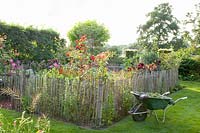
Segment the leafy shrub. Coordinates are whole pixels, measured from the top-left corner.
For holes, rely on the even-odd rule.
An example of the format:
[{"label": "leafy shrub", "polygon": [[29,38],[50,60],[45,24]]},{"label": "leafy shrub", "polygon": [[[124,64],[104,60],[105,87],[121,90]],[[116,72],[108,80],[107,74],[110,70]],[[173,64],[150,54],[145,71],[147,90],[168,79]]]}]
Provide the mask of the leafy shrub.
[{"label": "leafy shrub", "polygon": [[108,63],[110,64],[108,65],[119,65],[123,64],[123,58],[121,56],[122,52],[122,48],[119,46],[107,46],[104,51],[108,50],[109,51],[113,53],[113,57],[109,59]]},{"label": "leafy shrub", "polygon": [[16,25],[12,25],[4,23],[0,21],[0,34],[4,34],[4,32],[7,36],[7,38],[5,42],[6,48],[6,50],[11,50],[9,49],[16,50],[19,54],[18,59],[20,59],[26,61],[33,60],[37,62],[39,62],[43,60],[47,60],[53,58],[54,58],[54,54],[58,51],[59,47],[64,47],[65,41],[64,39],[60,38],[58,33],[52,30],[44,30],[46,29],[39,30],[30,26],[25,28],[25,27],[20,26]]},{"label": "leafy shrub", "polygon": [[200,78],[200,62],[197,61],[193,59],[187,58],[189,59],[184,59],[181,63],[179,69],[179,74],[181,79],[186,80],[196,80]]},{"label": "leafy shrub", "polygon": [[11,55],[10,51],[6,51],[5,48],[5,44],[4,44],[6,40],[7,36],[3,34],[4,35],[0,35],[0,73],[2,73],[6,71],[6,67],[4,66],[7,66],[8,62],[8,60],[12,57],[9,55]]},{"label": "leafy shrub", "polygon": [[184,58],[189,58],[193,52],[194,50],[194,48],[193,47],[189,48],[180,49],[177,51],[173,51],[169,53],[161,53],[159,54],[159,58],[161,61],[161,69],[167,70],[168,69],[178,68],[180,66],[181,62]]}]

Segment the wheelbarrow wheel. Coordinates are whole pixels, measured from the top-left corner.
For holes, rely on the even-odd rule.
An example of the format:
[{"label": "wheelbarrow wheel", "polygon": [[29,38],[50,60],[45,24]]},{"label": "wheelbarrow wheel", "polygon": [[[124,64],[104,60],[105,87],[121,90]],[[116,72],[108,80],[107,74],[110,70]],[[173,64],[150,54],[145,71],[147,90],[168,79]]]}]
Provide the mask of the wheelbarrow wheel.
[{"label": "wheelbarrow wheel", "polygon": [[[142,103],[139,104],[139,103],[135,105],[131,110],[131,111],[135,113],[146,112],[147,110],[143,105],[139,105]],[[147,115],[147,113],[143,113],[139,114],[132,114],[132,119],[135,121],[144,121],[146,119]],[[139,108],[137,107],[140,106]]]}]

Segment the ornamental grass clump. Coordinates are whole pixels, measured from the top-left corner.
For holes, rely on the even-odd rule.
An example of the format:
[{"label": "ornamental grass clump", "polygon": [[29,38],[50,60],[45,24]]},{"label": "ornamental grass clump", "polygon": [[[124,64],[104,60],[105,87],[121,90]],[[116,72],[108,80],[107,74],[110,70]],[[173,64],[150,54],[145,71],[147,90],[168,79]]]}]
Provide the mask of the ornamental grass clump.
[{"label": "ornamental grass clump", "polygon": [[7,119],[4,115],[0,113],[0,132],[3,133],[49,133],[50,131],[50,122],[46,116],[44,115],[43,115],[36,120],[38,121],[33,120],[33,118],[25,116],[25,111],[23,111],[21,117],[17,118],[13,120],[9,121]]}]

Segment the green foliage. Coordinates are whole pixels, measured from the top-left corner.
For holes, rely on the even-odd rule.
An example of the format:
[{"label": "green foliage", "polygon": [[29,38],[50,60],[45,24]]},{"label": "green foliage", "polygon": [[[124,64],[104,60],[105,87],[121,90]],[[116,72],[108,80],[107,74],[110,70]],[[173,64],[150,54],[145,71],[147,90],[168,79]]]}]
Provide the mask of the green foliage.
[{"label": "green foliage", "polygon": [[76,43],[74,42],[79,39],[81,36],[86,35],[87,37],[87,42],[88,48],[89,46],[92,53],[94,48],[98,46],[103,46],[105,45],[105,41],[106,43],[110,37],[108,29],[106,29],[104,25],[100,24],[95,21],[87,20],[89,21],[81,22],[77,23],[68,33],[68,37],[72,44],[72,45]]},{"label": "green foliage", "polygon": [[1,22],[0,23],[0,34],[5,34],[7,35],[7,39],[5,42],[6,47],[4,48],[8,51],[9,50],[16,50],[19,54],[18,60],[19,59],[27,61],[35,61],[40,62],[40,61],[49,59],[54,58],[54,55],[57,51],[59,47],[63,47],[65,40],[60,38],[58,33],[52,30],[39,30],[32,27],[31,26],[26,28],[19,26],[15,25],[11,25]]},{"label": "green foliage", "polygon": [[134,59],[132,58],[126,58],[123,60],[124,64],[123,64],[126,70],[129,66],[130,67],[134,65]]},{"label": "green foliage", "polygon": [[109,46],[111,47],[107,47],[106,49],[114,54],[113,55],[109,60],[108,63],[112,65],[118,65],[123,64],[123,59],[124,58],[120,57],[122,53],[122,48],[121,48],[118,46]]},{"label": "green foliage", "polygon": [[10,49],[9,51],[7,51],[5,49],[5,44],[4,43],[7,37],[6,35],[0,35],[0,73],[4,73],[6,70],[6,68],[8,61],[12,56]]},{"label": "green foliage", "polygon": [[144,52],[140,55],[141,61],[142,62],[145,64],[150,64],[156,62],[158,59],[158,54],[155,52],[148,51],[150,52],[146,51]]},{"label": "green foliage", "polygon": [[195,80],[200,79],[200,62],[189,58],[185,59],[181,62],[179,69],[179,74],[181,79],[186,80]]},{"label": "green foliage", "polygon": [[27,111],[25,112],[30,113],[29,106],[30,108],[29,97],[22,97],[20,100],[22,108],[22,110]]},{"label": "green foliage", "polygon": [[169,53],[159,53],[159,58],[161,61],[161,69],[168,70],[166,69],[178,68],[180,66],[181,62],[184,58],[189,58],[193,52],[194,50],[194,48],[190,47],[192,48],[186,48],[180,49],[177,51],[173,51]]},{"label": "green foliage", "polygon": [[172,14],[172,6],[167,3],[163,3],[154,8],[155,9],[151,12],[147,14],[148,20],[144,25],[140,25],[138,31],[140,35],[138,39],[138,42],[141,46],[145,47],[150,50],[156,51],[160,48],[169,48],[172,46],[176,49],[180,48],[183,44],[182,41],[182,37],[179,36],[179,30],[178,21]]},{"label": "green foliage", "polygon": [[128,58],[132,58],[137,55],[137,52],[139,51],[130,49],[125,49],[126,57]]},{"label": "green foliage", "polygon": [[109,125],[111,125],[113,122],[116,115],[115,112],[114,103],[113,105],[114,101],[113,95],[108,95],[107,100],[108,102],[103,106],[102,115],[102,122],[106,125],[104,126]]}]

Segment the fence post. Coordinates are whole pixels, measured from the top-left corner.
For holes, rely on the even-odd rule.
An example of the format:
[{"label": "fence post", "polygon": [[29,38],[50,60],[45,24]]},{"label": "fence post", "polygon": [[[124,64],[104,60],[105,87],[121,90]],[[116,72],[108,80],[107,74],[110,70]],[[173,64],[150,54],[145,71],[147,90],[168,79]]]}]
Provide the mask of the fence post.
[{"label": "fence post", "polygon": [[[20,97],[24,96],[25,92],[24,91],[24,85],[25,87],[24,83],[25,83],[24,79],[24,75],[23,71],[21,72],[19,72],[15,74],[16,75],[12,77],[14,77],[14,80],[18,79],[18,82],[15,81],[15,82],[12,87],[14,88],[12,89],[17,89],[15,90],[19,91],[19,93]],[[15,108],[18,110],[22,110],[22,106],[20,102],[17,100],[17,104],[15,101],[14,105],[15,103],[17,107]]]},{"label": "fence post", "polygon": [[102,116],[102,106],[103,92],[103,82],[102,78],[99,78],[99,84],[97,93],[97,97],[96,112],[96,126],[99,127],[101,126]]}]

